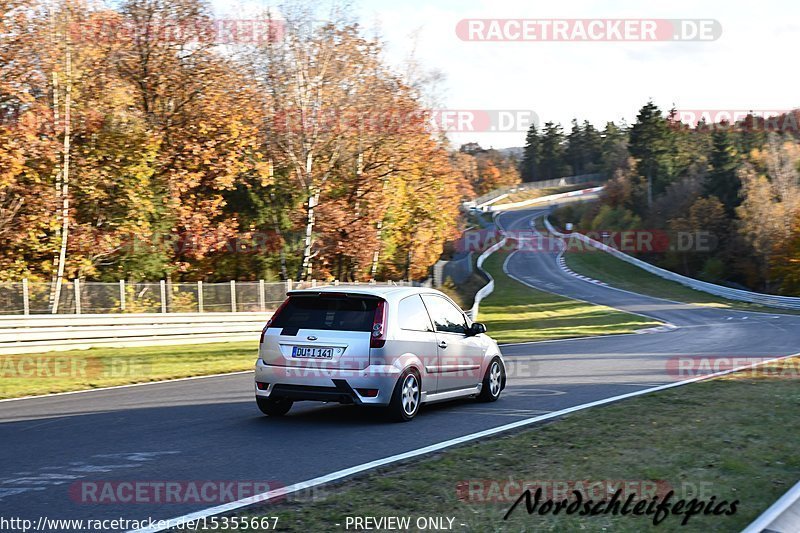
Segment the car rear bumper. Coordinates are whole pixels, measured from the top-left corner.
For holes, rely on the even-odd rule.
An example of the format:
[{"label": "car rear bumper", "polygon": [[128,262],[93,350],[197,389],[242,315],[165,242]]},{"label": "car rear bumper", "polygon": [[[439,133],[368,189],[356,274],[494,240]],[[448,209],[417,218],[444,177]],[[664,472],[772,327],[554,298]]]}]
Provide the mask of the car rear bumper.
[{"label": "car rear bumper", "polygon": [[388,405],[401,370],[393,366],[370,366],[361,370],[289,367],[268,365],[258,358],[255,369],[255,393],[257,397],[283,397],[298,401],[303,400],[323,401],[364,405]]}]

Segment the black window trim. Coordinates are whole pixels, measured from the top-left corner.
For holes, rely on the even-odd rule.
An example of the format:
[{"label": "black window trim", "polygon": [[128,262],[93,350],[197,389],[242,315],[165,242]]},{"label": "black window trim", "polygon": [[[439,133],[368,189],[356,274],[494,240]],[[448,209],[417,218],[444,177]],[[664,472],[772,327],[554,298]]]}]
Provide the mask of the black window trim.
[{"label": "black window trim", "polygon": [[430,310],[427,309],[424,298],[420,298],[428,311],[429,319],[434,327],[434,331],[438,334],[442,334],[457,335],[462,337],[466,336],[471,325],[471,321],[464,311],[458,305],[445,295],[436,293],[420,293],[419,296],[429,296],[441,298],[449,303],[458,310],[464,319],[466,324],[464,333],[451,332],[447,331],[439,331],[436,327],[435,322],[430,315]]}]

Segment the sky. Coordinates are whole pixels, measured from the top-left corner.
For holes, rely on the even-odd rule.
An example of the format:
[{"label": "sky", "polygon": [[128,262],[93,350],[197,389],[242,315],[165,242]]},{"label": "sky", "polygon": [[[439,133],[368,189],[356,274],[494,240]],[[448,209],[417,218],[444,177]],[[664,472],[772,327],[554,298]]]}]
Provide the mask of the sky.
[{"label": "sky", "polygon": [[[455,145],[475,141],[485,147],[500,148],[523,145],[529,117],[535,116],[538,122],[560,122],[568,131],[571,118],[589,121],[601,128],[608,120],[633,122],[639,108],[651,99],[662,109],[676,108],[691,111],[781,111],[800,107],[799,69],[792,63],[800,35],[800,2],[779,0],[745,1],[733,0],[649,2],[626,0],[565,0],[554,2],[535,0],[362,0],[351,5],[366,28],[377,28],[386,44],[387,61],[399,65],[412,53],[425,68],[442,71],[440,110],[481,112],[491,117],[505,116],[507,125],[501,133],[477,125],[473,131],[455,131],[448,134]],[[462,19],[621,19],[715,19],[722,29],[719,38],[713,41],[657,42],[494,42],[461,40],[455,28]],[[212,1],[218,16],[242,16],[276,4],[268,0],[244,0],[233,2]]]}]

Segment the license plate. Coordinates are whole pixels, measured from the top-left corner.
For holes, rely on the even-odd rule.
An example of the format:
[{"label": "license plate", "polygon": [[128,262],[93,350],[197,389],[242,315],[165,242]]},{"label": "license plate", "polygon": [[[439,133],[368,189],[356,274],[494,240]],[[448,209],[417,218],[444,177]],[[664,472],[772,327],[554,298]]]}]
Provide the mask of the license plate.
[{"label": "license plate", "polygon": [[296,346],[292,348],[292,357],[299,358],[306,358],[329,359],[333,358],[334,348],[318,347],[298,347]]}]

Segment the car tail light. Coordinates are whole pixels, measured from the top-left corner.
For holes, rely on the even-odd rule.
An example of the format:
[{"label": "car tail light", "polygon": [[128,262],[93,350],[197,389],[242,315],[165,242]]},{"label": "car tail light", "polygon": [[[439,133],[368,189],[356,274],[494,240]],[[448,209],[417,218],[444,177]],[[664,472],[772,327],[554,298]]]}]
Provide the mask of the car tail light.
[{"label": "car tail light", "polygon": [[257,382],[257,388],[260,390],[267,390],[269,386],[269,383],[263,382]]},{"label": "car tail light", "polygon": [[376,308],[371,332],[370,343],[370,348],[381,348],[385,345],[386,337],[386,303],[384,300],[380,300]]},{"label": "car tail light", "polygon": [[358,388],[356,390],[360,396],[365,397],[374,398],[372,397],[377,397],[379,390],[377,389],[372,389]]},{"label": "car tail light", "polygon": [[260,340],[260,343],[263,343],[265,334],[267,330],[273,323],[280,313],[285,308],[289,301],[289,298],[285,299],[278,308],[268,320],[264,328],[263,328]]}]

